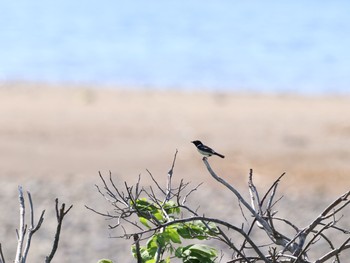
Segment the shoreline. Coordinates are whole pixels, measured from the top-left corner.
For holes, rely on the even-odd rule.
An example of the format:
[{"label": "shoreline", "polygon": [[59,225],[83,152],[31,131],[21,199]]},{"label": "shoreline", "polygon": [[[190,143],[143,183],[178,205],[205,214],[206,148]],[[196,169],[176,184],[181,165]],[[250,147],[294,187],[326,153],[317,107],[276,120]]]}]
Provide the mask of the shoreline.
[{"label": "shoreline", "polygon": [[308,92],[306,93],[295,91],[258,91],[250,87],[236,89],[224,88],[211,88],[191,87],[193,86],[179,88],[175,86],[164,87],[158,86],[154,87],[150,86],[141,86],[112,84],[90,83],[80,82],[82,83],[74,82],[56,82],[36,81],[14,80],[8,81],[4,80],[0,80],[0,89],[57,89],[80,90],[103,91],[135,92],[156,93],[170,93],[193,94],[223,95],[233,96],[231,95],[252,96],[263,96],[282,97],[286,96],[288,97],[311,98],[339,98],[341,97],[350,98],[350,92],[331,92],[323,91],[312,93]]}]

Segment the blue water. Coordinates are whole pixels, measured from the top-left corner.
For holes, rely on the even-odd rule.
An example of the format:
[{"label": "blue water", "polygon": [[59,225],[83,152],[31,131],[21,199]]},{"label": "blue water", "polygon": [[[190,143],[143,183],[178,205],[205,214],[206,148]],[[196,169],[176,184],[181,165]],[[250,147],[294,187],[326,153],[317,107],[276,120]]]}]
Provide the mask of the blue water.
[{"label": "blue water", "polygon": [[35,81],[110,84],[144,87],[222,90],[244,90],[269,92],[334,93],[350,93],[350,1],[312,0],[277,1],[195,0],[140,0],[136,1],[98,0],[73,1],[69,0],[51,1],[43,0],[0,0],[0,81],[24,80]]}]

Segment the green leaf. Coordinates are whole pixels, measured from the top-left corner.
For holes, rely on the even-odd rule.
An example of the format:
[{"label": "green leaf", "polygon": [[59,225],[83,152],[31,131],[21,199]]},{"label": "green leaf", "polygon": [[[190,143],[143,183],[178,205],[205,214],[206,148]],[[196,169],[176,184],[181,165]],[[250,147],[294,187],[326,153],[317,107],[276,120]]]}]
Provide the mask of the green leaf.
[{"label": "green leaf", "polygon": [[193,237],[191,234],[191,232],[190,228],[189,228],[185,225],[183,226],[178,228],[177,231],[178,233],[182,238],[189,239]]},{"label": "green leaf", "polygon": [[166,221],[165,220],[163,213],[162,214],[161,210],[155,210],[157,211],[153,212],[153,216],[159,221],[162,222]]},{"label": "green leaf", "polygon": [[207,238],[205,229],[201,228],[203,227],[199,225],[194,222],[192,222],[184,225],[180,228],[178,230],[179,235],[184,238],[187,239],[197,239],[202,240]]},{"label": "green leaf", "polygon": [[183,252],[184,247],[178,247],[175,251],[175,257],[180,258],[182,258]]},{"label": "green leaf", "polygon": [[145,218],[141,216],[140,215],[139,219],[142,224],[148,228],[151,228],[149,224],[147,223],[149,222],[148,219]]},{"label": "green leaf", "polygon": [[175,252],[175,256],[179,258],[182,258],[184,263],[212,263],[217,256],[217,250],[213,248],[205,245],[199,244],[195,244],[193,245],[189,245],[185,247],[181,247],[176,250]]},{"label": "green leaf", "polygon": [[132,203],[132,205],[136,207],[137,210],[143,213],[145,213],[149,212],[154,213],[158,210],[156,206],[150,202],[145,198],[140,198],[142,199],[137,199],[135,203]]},{"label": "green leaf", "polygon": [[207,228],[209,234],[213,236],[217,236],[215,235],[219,234],[219,231],[215,223],[211,222],[210,222],[206,225],[210,228],[209,229]]},{"label": "green leaf", "polygon": [[[139,251],[142,259],[144,263],[145,262],[150,259],[154,258],[154,254],[153,256],[149,253],[150,251],[145,247],[141,246]],[[137,259],[136,251],[137,253],[136,248],[136,247],[134,244],[132,247],[132,253],[135,259],[136,257]]]},{"label": "green leaf", "polygon": [[181,239],[179,234],[176,229],[172,228],[173,227],[169,227],[165,229],[164,233],[172,242],[180,244],[181,243]]},{"label": "green leaf", "polygon": [[182,238],[189,239],[198,239],[200,240],[207,239],[212,236],[216,236],[218,232],[218,230],[215,224],[213,223],[204,224],[202,221],[197,220],[189,223],[183,224],[181,226],[179,225],[177,230],[179,234]]},{"label": "green leaf", "polygon": [[157,251],[158,247],[157,239],[158,239],[157,235],[154,235],[148,240],[147,245],[147,250],[151,258],[155,258],[154,257]]},{"label": "green leaf", "polygon": [[98,263],[113,263],[111,260],[107,259],[102,259],[97,262]]},{"label": "green leaf", "polygon": [[[134,202],[131,201],[131,205],[135,207],[136,212],[137,212],[139,217],[142,217],[151,220],[151,218],[155,218],[159,221],[164,223],[166,219],[163,213],[162,209],[158,208],[154,203],[150,202],[145,198],[141,198],[139,199],[138,199]],[[145,223],[143,220],[143,224]],[[150,226],[145,225],[148,227]]]},{"label": "green leaf", "polygon": [[169,201],[165,203],[163,207],[164,209],[168,215],[174,214],[178,214],[180,213],[180,209],[174,201]]},{"label": "green leaf", "polygon": [[160,234],[156,234],[157,240],[156,238],[157,246],[161,247],[165,247],[168,242],[169,239],[166,237],[168,236],[163,233],[158,233]]},{"label": "green leaf", "polygon": [[189,248],[191,251],[191,253],[197,253],[204,256],[204,257],[208,257],[213,258],[217,256],[217,252],[216,249],[213,248],[206,245],[200,244],[195,244]]}]

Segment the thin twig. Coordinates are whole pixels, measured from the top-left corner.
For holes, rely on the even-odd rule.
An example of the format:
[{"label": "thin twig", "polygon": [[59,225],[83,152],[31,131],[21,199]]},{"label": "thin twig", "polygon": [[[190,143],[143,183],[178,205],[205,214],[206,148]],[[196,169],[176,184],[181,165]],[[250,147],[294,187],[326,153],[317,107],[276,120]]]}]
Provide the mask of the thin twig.
[{"label": "thin twig", "polygon": [[[253,182],[253,171],[251,168],[250,170],[248,184],[249,191],[251,198],[251,204],[253,209],[260,215],[264,214],[262,212],[262,211],[260,203],[260,200],[258,192]],[[258,206],[258,209],[256,209],[255,204]]]},{"label": "thin twig", "polygon": [[[320,234],[324,240],[328,243],[331,249],[334,250],[335,248],[335,247],[331,241],[325,234],[321,233]],[[339,255],[340,254],[336,254],[335,256],[337,261],[334,262],[340,262]]]},{"label": "thin twig", "polygon": [[157,181],[153,176],[151,172],[147,169],[146,170],[147,172],[150,176],[152,180],[160,191],[165,195],[166,195],[166,193],[158,183]]},{"label": "thin twig", "polygon": [[[259,205],[262,206],[269,193],[272,191],[276,191],[277,186],[282,177],[286,174],[284,173],[278,177],[274,182],[272,185],[265,194],[262,199]],[[253,222],[252,222],[248,231],[247,230],[247,235],[250,235],[251,231],[252,231],[254,226],[257,221],[258,220],[254,218]],[[243,251],[244,247],[245,249],[246,240],[244,240],[239,251]],[[239,201],[239,206],[242,214],[246,221],[247,221],[246,217],[245,216],[241,205]],[[270,197],[270,200],[274,199],[272,198],[274,197]],[[270,194],[274,196],[274,193]],[[270,208],[274,205],[271,206],[271,205],[267,207],[271,207]],[[249,172],[252,173],[252,170]]]},{"label": "thin twig", "polygon": [[[119,190],[114,183],[113,179],[112,178],[112,174],[110,170],[109,173],[109,179],[114,189],[117,193],[119,197],[120,198],[116,198],[116,201],[120,201],[121,202],[127,207],[129,207],[127,200],[126,201],[124,193],[119,191]],[[140,176],[139,177],[140,179]]]},{"label": "thin twig", "polygon": [[4,254],[3,256],[2,246],[0,242],[0,263],[5,263]]},{"label": "thin twig", "polygon": [[[229,184],[223,179],[216,174],[212,169],[206,157],[203,157],[203,161],[206,166],[208,171],[212,176],[215,179],[225,186],[232,192],[233,192],[240,201],[250,212],[257,221],[261,224],[265,231],[273,242],[278,245],[284,246],[289,243],[290,239],[280,233],[277,232],[271,228],[271,227],[265,219],[255,211],[234,187]],[[293,253],[297,248],[298,244],[294,243],[293,245],[288,247],[288,250]]]},{"label": "thin twig", "polygon": [[321,228],[311,239],[301,251],[299,254],[300,255],[296,255],[297,257],[296,261],[297,263],[300,258],[301,260],[301,258],[312,244],[313,244],[314,240],[316,240],[317,237],[325,230],[329,228],[329,226],[334,222],[331,222]]},{"label": "thin twig", "polygon": [[337,255],[339,255],[341,251],[348,249],[350,249],[350,244],[346,244],[350,241],[350,238],[344,242],[342,246],[337,249],[334,249],[323,256],[314,262],[315,263],[321,263],[325,262],[331,258]]},{"label": "thin twig", "polygon": [[[197,191],[199,187],[203,184],[203,183],[204,182],[200,183],[195,187],[193,188],[186,194],[185,195],[183,198],[182,203],[181,201],[181,205],[185,205],[186,202],[188,197],[195,191]],[[179,188],[179,192],[181,189],[182,188]],[[177,195],[180,197],[180,194]]]},{"label": "thin twig", "polygon": [[49,256],[46,257],[45,262],[46,263],[50,263],[53,258],[57,250],[60,236],[61,230],[62,225],[64,217],[71,209],[73,206],[72,204],[66,211],[65,208],[65,203],[62,204],[60,209],[58,209],[58,198],[55,199],[55,203],[57,222],[58,222],[57,225],[56,232],[52,249],[49,255]]},{"label": "thin twig", "polygon": [[261,201],[260,205],[263,205],[264,202],[270,192],[275,188],[276,188],[279,182],[284,175],[285,177],[285,173],[282,173],[274,182],[269,189],[265,194]]},{"label": "thin twig", "polygon": [[225,233],[220,227],[217,227],[218,231],[219,229],[220,234],[223,238],[225,243],[237,253],[237,255],[239,255],[242,259],[246,260],[247,263],[250,263],[250,261],[237,247],[233,244],[229,238]]},{"label": "thin twig", "polygon": [[[304,241],[309,234],[314,231],[315,228],[322,223],[322,221],[330,217],[331,216],[333,216],[347,205],[349,204],[349,200],[347,199],[350,195],[350,191],[349,191],[342,195],[330,204],[327,208],[323,210],[320,215],[316,217],[312,223],[311,223],[297,234],[293,239],[295,239],[299,237],[301,241]],[[284,247],[284,251],[288,248],[289,244],[286,244],[288,245]],[[339,206],[337,205],[341,205],[341,209],[335,207]],[[341,203],[344,202],[344,204]]]},{"label": "thin twig", "polygon": [[27,191],[28,198],[30,206],[30,226],[28,230],[27,241],[26,239],[26,244],[23,255],[22,263],[25,263],[29,252],[32,237],[36,231],[40,228],[44,220],[44,218],[45,210],[42,211],[41,215],[37,224],[36,225],[35,227],[34,222],[34,211],[33,204],[30,192]]},{"label": "thin twig", "polygon": [[166,194],[165,198],[164,203],[170,200],[171,190],[172,190],[171,187],[172,178],[175,164],[176,159],[178,151],[176,148],[176,153],[175,151],[173,162],[171,168],[168,173],[167,180]]},{"label": "thin twig", "polygon": [[17,248],[15,260],[14,262],[17,263],[21,263],[22,259],[22,254],[24,238],[26,230],[25,221],[25,205],[24,200],[23,191],[21,186],[18,186],[20,210],[20,224],[19,231],[17,231],[18,235]]}]

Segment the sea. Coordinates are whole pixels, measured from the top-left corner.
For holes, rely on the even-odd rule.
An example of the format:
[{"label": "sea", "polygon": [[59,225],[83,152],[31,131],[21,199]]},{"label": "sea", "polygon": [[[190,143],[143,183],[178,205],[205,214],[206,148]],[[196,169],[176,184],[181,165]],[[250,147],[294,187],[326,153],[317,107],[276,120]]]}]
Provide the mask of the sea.
[{"label": "sea", "polygon": [[112,85],[132,88],[231,91],[246,91],[271,93],[346,94],[350,93],[350,0],[264,0],[131,0],[127,1],[113,0],[62,0],[58,1],[38,0],[0,0],[0,81],[26,81],[56,83],[93,84],[97,86]]}]

